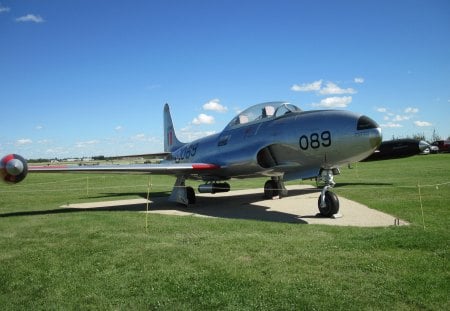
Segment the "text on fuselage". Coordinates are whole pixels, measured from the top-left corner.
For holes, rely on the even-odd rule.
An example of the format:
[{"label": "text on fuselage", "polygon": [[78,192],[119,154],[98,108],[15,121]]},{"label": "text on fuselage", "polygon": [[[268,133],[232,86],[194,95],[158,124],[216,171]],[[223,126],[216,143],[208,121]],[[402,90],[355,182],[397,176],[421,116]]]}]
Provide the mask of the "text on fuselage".
[{"label": "text on fuselage", "polygon": [[320,147],[330,147],[332,143],[331,132],[329,131],[324,131],[319,134],[320,133],[312,133],[308,136],[309,135],[302,135],[299,139],[299,145],[300,149],[304,150],[308,150],[309,148],[313,149],[317,149]]}]

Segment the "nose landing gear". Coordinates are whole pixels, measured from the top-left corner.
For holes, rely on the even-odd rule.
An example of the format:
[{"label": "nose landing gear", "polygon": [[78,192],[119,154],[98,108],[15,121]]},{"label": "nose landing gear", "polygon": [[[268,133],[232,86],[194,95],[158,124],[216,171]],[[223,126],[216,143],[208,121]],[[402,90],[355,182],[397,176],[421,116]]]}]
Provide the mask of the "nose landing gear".
[{"label": "nose landing gear", "polygon": [[[319,214],[323,217],[331,217],[338,218],[339,206],[339,200],[336,194],[329,190],[335,185],[334,179],[334,175],[340,174],[339,169],[335,168],[333,169],[322,169],[318,177],[317,178],[317,182],[323,183],[324,186],[318,199],[318,204]],[[265,183],[264,188],[264,195],[265,199],[272,199],[276,197],[280,197],[287,196],[287,190],[284,185],[283,179],[280,177],[273,177]]]},{"label": "nose landing gear", "polygon": [[337,196],[334,192],[329,191],[330,186],[325,186],[327,187],[324,187],[318,199],[318,208],[321,216],[327,217],[331,217],[339,212],[339,200]]},{"label": "nose landing gear", "polygon": [[318,177],[321,181],[325,183],[325,185],[321,192],[321,193],[318,199],[318,207],[320,214],[325,217],[332,217],[337,214],[338,214],[339,210],[339,200],[336,194],[330,191],[329,191],[335,184],[333,179],[335,173],[339,174],[339,169],[323,169]]}]

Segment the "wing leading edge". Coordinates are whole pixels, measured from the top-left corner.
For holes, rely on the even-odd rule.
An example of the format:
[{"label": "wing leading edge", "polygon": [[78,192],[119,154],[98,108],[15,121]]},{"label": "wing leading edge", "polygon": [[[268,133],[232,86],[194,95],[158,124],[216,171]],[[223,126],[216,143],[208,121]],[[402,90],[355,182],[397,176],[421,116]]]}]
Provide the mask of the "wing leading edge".
[{"label": "wing leading edge", "polygon": [[199,174],[218,169],[220,168],[218,165],[206,163],[163,163],[159,164],[142,164],[120,165],[77,166],[71,166],[67,165],[59,166],[29,166],[28,171],[35,173],[60,173],[69,172],[92,173],[125,173],[148,174],[174,175],[191,174]]}]

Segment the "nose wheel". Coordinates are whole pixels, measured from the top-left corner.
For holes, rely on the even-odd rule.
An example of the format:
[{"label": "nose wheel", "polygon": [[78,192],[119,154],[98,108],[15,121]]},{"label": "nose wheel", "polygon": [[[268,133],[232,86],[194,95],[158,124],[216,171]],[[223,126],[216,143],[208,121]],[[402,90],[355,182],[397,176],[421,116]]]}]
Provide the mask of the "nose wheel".
[{"label": "nose wheel", "polygon": [[322,192],[318,199],[318,207],[320,214],[321,215],[325,217],[331,217],[339,212],[339,200],[336,194],[335,193],[328,190],[329,188],[327,185],[322,191]]},{"label": "nose wheel", "polygon": [[320,180],[325,183],[325,185],[321,192],[321,193],[318,199],[318,207],[320,215],[324,217],[331,217],[334,215],[338,214],[339,210],[339,200],[337,196],[334,192],[329,191],[335,184],[333,179],[334,175],[334,170],[330,169],[324,169],[319,176]]}]

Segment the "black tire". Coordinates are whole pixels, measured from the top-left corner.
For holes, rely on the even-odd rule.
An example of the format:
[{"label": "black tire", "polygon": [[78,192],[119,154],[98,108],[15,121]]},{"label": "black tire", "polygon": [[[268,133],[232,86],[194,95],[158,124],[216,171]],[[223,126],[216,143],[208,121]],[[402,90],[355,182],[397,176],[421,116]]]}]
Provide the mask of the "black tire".
[{"label": "black tire", "polygon": [[265,183],[264,188],[264,198],[267,199],[271,199],[274,197],[279,195],[278,185],[277,185],[276,181],[272,180],[269,180]]},{"label": "black tire", "polygon": [[338,213],[339,209],[339,200],[336,194],[332,192],[328,191],[325,194],[325,201],[326,205],[325,207],[321,207],[320,203],[321,199],[320,195],[318,201],[318,206],[320,214],[325,217],[332,217],[333,215]]},{"label": "black tire", "polygon": [[194,204],[196,203],[196,199],[195,190],[191,187],[186,187],[186,195],[187,193],[188,204]]}]

